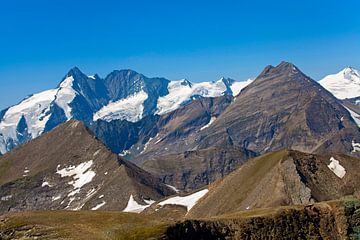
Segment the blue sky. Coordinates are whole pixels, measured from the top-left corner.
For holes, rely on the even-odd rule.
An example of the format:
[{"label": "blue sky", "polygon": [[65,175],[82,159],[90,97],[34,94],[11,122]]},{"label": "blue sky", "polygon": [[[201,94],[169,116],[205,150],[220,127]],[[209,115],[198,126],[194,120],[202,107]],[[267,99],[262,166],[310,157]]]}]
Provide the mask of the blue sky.
[{"label": "blue sky", "polygon": [[148,76],[162,76],[171,79],[187,78],[192,81],[204,81],[215,80],[223,76],[241,80],[254,77],[268,64],[276,65],[282,60],[293,62],[314,79],[319,79],[325,75],[336,72],[349,65],[360,68],[360,4],[358,0],[342,1],[329,0],[309,1],[193,1],[155,1],[119,1],[31,0],[5,0],[0,2],[0,108],[16,103],[26,95],[56,86],[69,69],[75,65],[88,74],[98,73],[103,76],[115,69],[131,68]]}]

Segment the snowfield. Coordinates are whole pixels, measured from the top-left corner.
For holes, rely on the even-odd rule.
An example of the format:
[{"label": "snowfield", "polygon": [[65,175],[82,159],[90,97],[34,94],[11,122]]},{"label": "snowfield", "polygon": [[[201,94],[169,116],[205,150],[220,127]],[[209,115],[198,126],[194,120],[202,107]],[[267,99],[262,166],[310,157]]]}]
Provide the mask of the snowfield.
[{"label": "snowfield", "polygon": [[94,114],[93,119],[95,121],[101,119],[108,121],[117,120],[127,120],[131,122],[135,122],[141,119],[143,114],[144,108],[144,103],[148,96],[146,92],[143,90],[125,99],[122,99],[118,101],[110,103],[102,108]]},{"label": "snowfield", "polygon": [[3,119],[0,123],[0,131],[3,135],[5,139],[11,138],[17,140],[17,133],[16,128],[22,116],[24,117],[28,126],[28,132],[34,137],[39,136],[42,132],[49,117],[46,113],[49,108],[51,103],[55,98],[57,90],[50,90],[35,94],[24,100],[17,105],[9,108],[4,115]]},{"label": "snowfield", "polygon": [[67,119],[71,119],[72,117],[71,110],[72,110],[70,106],[69,105],[73,100],[75,97],[77,93],[73,88],[73,85],[74,79],[71,75],[62,81],[57,92],[56,97],[55,103],[64,110]]},{"label": "snowfield", "polygon": [[350,67],[348,67],[336,74],[329,75],[319,81],[320,84],[329,91],[336,97],[340,99],[353,98],[360,96],[360,71]]},{"label": "snowfield", "polygon": [[[175,110],[194,97],[198,96],[205,97],[218,97],[224,95],[224,91],[225,93],[227,89],[223,78],[219,80],[214,82],[209,82],[191,83],[185,79],[177,81],[171,81],[168,86],[169,94],[158,99],[157,108],[157,114],[162,115]],[[230,87],[233,93],[233,95],[237,95],[241,90],[243,88],[252,82],[251,80],[247,80],[249,81],[235,82]]]},{"label": "snowfield", "polygon": [[2,154],[8,151],[7,144],[13,141],[17,144],[18,136],[17,127],[22,117],[25,119],[27,127],[27,131],[32,139],[37,137],[42,134],[49,119],[51,117],[50,110],[51,105],[55,104],[61,108],[62,108],[67,118],[68,119],[72,118],[71,109],[69,105],[76,96],[76,91],[72,88],[74,80],[72,76],[65,78],[58,88],[45,91],[35,94],[25,99],[20,103],[9,108],[3,117],[0,121],[0,139],[0,151]]},{"label": "snowfield", "polygon": [[144,200],[147,205],[142,205],[136,202],[132,194],[131,194],[127,205],[123,211],[124,212],[128,212],[139,213],[146,209],[148,207],[156,201],[150,200]]},{"label": "snowfield", "polygon": [[208,193],[208,189],[204,189],[204,190],[199,191],[184,197],[180,196],[173,197],[163,201],[158,204],[158,205],[162,206],[167,205],[178,205],[185,206],[187,209],[187,211],[191,211],[189,210],[203,197]]}]

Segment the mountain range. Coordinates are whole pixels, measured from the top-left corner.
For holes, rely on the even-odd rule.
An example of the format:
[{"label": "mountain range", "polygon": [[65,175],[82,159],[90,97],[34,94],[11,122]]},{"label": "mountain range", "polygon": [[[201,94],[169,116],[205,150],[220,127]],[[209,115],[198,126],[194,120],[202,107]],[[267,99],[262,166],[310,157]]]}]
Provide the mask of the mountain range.
[{"label": "mountain range", "polygon": [[[328,237],[328,232],[333,232],[337,239],[356,233],[358,219],[356,214],[360,192],[359,183],[360,161],[360,86],[359,71],[349,67],[337,74],[330,75],[317,82],[290,62],[282,62],[276,66],[267,66],[254,80],[238,81],[223,78],[213,82],[192,83],[187,80],[171,81],[164,78],[150,78],[130,70],[114,71],[103,79],[97,75],[87,76],[77,68],[72,68],[55,89],[32,95],[19,103],[2,111],[0,115],[0,194],[0,213],[40,210],[101,210],[136,213],[158,222],[163,235],[158,239],[225,239],[230,236],[255,236],[245,230],[251,228],[254,233],[259,224],[275,231],[274,221],[285,218],[295,222],[296,229],[290,230],[307,237]],[[322,218],[325,225],[316,225],[317,218]],[[17,215],[10,215],[9,219],[15,219]],[[289,211],[282,209],[289,205]],[[273,232],[277,237],[281,232]]]},{"label": "mountain range", "polygon": [[195,99],[202,97],[215,97],[225,95],[235,95],[252,80],[241,82],[223,78],[215,82],[192,83],[187,80],[171,81],[164,78],[150,78],[131,70],[114,71],[102,79],[98,75],[88,76],[75,67],[68,72],[60,83],[57,88],[45,91],[29,96],[18,104],[5,109],[0,112],[0,150],[2,154],[10,150],[17,145],[25,142],[53,129],[60,124],[70,119],[76,119],[84,122],[88,125],[97,120],[111,121],[116,120],[126,120],[130,122],[136,122],[147,116],[157,114],[162,115],[178,108]]}]

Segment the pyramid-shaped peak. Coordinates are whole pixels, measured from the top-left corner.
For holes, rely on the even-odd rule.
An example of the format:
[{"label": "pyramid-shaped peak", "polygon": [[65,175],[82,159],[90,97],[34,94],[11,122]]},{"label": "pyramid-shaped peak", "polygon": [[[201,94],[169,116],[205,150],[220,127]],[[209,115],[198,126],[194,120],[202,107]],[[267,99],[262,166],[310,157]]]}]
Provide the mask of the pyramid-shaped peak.
[{"label": "pyramid-shaped peak", "polygon": [[78,76],[83,75],[85,74],[76,66],[72,68],[68,71],[67,76],[67,77],[71,76],[75,78]]},{"label": "pyramid-shaped peak", "polygon": [[298,74],[298,73],[302,74],[302,72],[293,64],[289,62],[283,61],[275,67],[271,65],[266,66],[263,71],[262,71],[258,77],[258,79],[261,78],[263,78],[274,75],[281,75]]},{"label": "pyramid-shaped peak", "polygon": [[280,68],[285,68],[292,67],[296,67],[294,64],[286,61],[282,61],[278,66],[275,67]]}]

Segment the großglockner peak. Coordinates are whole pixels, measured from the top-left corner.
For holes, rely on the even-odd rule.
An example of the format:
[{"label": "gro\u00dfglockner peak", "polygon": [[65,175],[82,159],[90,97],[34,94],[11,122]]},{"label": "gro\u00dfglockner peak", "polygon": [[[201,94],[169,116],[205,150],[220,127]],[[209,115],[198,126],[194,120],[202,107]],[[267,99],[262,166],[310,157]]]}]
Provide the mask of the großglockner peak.
[{"label": "gro\u00dfglockner peak", "polygon": [[251,80],[241,82],[235,81],[220,81],[184,84],[180,81],[171,81],[165,78],[156,77],[150,78],[129,69],[113,71],[104,78],[94,75],[89,76],[85,74],[78,68],[74,67],[66,74],[56,88],[31,95],[15,105],[0,111],[0,152],[3,154],[18,145],[51,130],[58,125],[71,119],[81,120],[87,124],[100,119],[108,121],[117,120],[124,120],[132,122],[136,122],[148,115],[163,114],[170,112],[200,97],[213,97],[236,94],[245,86],[251,82]]}]

